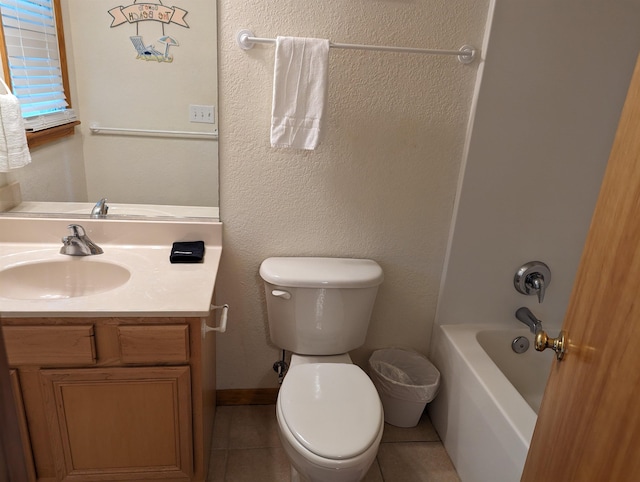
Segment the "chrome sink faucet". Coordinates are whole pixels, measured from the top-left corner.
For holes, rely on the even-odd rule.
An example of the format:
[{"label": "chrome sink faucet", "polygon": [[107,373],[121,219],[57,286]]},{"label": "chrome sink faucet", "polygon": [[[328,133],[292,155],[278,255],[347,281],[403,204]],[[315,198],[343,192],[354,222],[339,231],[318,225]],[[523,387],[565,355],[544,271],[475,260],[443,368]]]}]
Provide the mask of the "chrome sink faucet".
[{"label": "chrome sink faucet", "polygon": [[92,209],[90,214],[92,218],[102,218],[106,217],[109,208],[106,203],[107,199],[103,198],[99,201],[98,201]]},{"label": "chrome sink faucet", "polygon": [[527,307],[520,307],[515,313],[516,318],[523,323],[528,326],[531,332],[535,335],[542,331],[542,322],[538,319],[533,314]]},{"label": "chrome sink faucet", "polygon": [[70,224],[68,227],[71,233],[71,234],[62,238],[63,245],[59,253],[72,256],[85,256],[102,254],[103,250],[97,245],[87,236],[83,227],[77,224]]}]

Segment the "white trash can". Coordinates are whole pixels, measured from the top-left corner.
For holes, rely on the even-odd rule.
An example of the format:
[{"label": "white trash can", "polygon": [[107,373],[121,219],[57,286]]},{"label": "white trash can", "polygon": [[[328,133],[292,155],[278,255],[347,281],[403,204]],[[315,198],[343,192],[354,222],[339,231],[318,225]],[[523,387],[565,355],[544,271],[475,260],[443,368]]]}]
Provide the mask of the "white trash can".
[{"label": "white trash can", "polygon": [[383,405],[385,422],[398,427],[413,427],[418,423],[427,403],[433,400],[437,394],[440,381],[440,374],[436,367],[424,356],[414,351],[398,348],[390,348],[374,351],[369,360],[370,376],[377,389]]}]

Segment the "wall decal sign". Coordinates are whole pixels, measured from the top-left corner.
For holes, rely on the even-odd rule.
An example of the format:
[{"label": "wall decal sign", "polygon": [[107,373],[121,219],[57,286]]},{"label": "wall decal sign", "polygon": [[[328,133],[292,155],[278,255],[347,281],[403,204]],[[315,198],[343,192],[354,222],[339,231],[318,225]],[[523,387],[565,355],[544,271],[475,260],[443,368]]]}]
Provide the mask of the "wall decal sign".
[{"label": "wall decal sign", "polygon": [[[171,36],[165,34],[165,26],[173,24],[183,27],[190,28],[185,19],[188,12],[181,8],[165,6],[161,0],[156,3],[149,2],[139,3],[135,0],[132,5],[120,6],[107,10],[113,19],[110,27],[113,28],[125,24],[129,25],[134,24],[136,28],[136,35],[129,37],[137,53],[137,59],[148,61],[167,62],[173,62],[173,56],[168,54],[170,47],[179,45],[178,41]],[[158,49],[152,44],[146,46],[139,32],[139,22],[158,22],[161,27],[161,35],[156,41],[164,45]]]},{"label": "wall decal sign", "polygon": [[111,27],[119,26],[124,23],[132,23],[151,20],[166,23],[174,23],[189,28],[184,18],[188,12],[182,9],[175,7],[168,7],[161,5],[148,3],[138,4],[135,3],[126,7],[119,6],[112,9],[107,12],[114,18]]}]

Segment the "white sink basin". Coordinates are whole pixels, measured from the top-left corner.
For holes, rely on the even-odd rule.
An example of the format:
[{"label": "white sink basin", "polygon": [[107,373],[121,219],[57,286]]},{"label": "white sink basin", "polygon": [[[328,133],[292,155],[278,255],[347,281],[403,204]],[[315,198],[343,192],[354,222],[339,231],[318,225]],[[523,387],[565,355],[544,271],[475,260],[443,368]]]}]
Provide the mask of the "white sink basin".
[{"label": "white sink basin", "polygon": [[6,268],[0,271],[0,297],[19,300],[56,299],[62,299],[87,296],[109,291],[119,287],[128,281],[131,275],[128,269],[116,264],[82,257],[65,257],[65,259],[20,264]]}]

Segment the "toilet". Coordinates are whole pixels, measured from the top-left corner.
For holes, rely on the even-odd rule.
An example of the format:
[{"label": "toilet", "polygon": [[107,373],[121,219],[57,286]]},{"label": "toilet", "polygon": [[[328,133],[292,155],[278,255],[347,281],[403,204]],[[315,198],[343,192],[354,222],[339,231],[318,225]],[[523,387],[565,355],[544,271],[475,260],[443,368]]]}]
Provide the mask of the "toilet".
[{"label": "toilet", "polygon": [[376,457],[383,430],[384,421],[382,405],[375,387],[365,372],[352,362],[348,352],[364,344],[365,339],[378,287],[383,281],[383,270],[374,260],[339,258],[279,257],[266,259],[260,266],[260,275],[264,281],[271,342],[292,353],[290,366],[280,388],[276,408],[280,439],[292,466],[292,481],[329,482],[357,482],[364,477]]}]

